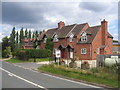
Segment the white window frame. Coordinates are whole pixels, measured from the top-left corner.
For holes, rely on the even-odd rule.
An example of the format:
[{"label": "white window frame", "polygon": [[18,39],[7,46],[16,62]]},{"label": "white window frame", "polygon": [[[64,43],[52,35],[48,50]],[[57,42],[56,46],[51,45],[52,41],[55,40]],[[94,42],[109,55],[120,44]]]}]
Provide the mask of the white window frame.
[{"label": "white window frame", "polygon": [[44,43],[46,43],[47,39],[48,38],[44,38]]},{"label": "white window frame", "polygon": [[53,39],[54,42],[58,42],[59,41],[58,36],[59,35],[55,35]]},{"label": "white window frame", "polygon": [[74,42],[74,35],[72,33],[69,38],[70,42]]},{"label": "white window frame", "polygon": [[96,51],[97,54],[100,54],[100,48],[97,48]]},{"label": "white window frame", "polygon": [[81,48],[81,54],[87,54],[87,49],[85,48]]},{"label": "white window frame", "polygon": [[86,42],[87,41],[87,37],[86,32],[82,32],[81,36],[81,40],[82,42]]}]

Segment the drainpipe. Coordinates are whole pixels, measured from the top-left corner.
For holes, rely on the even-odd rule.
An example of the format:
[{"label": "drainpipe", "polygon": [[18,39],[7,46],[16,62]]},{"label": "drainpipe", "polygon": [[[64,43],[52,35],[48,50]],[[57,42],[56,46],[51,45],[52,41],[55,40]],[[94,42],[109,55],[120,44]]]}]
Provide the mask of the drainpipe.
[{"label": "drainpipe", "polygon": [[91,46],[92,43],[90,43],[90,58],[92,63],[92,46],[91,48],[92,44]]}]

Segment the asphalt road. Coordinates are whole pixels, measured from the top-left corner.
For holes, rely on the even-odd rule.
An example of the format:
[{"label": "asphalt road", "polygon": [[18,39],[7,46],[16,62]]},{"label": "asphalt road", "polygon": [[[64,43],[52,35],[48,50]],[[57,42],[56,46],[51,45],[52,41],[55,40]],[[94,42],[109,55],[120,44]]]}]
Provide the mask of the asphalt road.
[{"label": "asphalt road", "polygon": [[2,71],[2,88],[41,88],[45,89],[58,88],[99,88],[100,90],[100,87],[95,86],[83,83],[70,80],[61,78],[54,76],[38,72],[27,69],[25,69],[21,67],[16,66],[13,64],[8,63],[6,62],[2,62],[2,67],[0,67],[0,71]]}]

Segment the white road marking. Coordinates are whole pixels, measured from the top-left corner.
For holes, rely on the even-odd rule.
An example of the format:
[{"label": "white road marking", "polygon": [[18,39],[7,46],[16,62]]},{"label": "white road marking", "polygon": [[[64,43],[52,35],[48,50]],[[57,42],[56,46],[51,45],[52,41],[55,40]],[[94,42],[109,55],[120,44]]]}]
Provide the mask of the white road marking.
[{"label": "white road marking", "polygon": [[[94,85],[86,84],[87,83],[77,82],[77,81],[69,80],[69,79],[61,78],[61,77],[53,76],[53,75],[45,74],[45,73],[40,73],[47,76],[46,76],[53,77],[58,79],[65,80],[73,83],[81,84],[86,86],[89,86],[94,88],[103,88],[104,87],[94,86]],[[18,66],[19,67],[18,65],[13,64],[14,66]],[[10,63],[7,62],[9,65]],[[34,70],[31,70],[31,71],[34,71]],[[22,67],[24,69],[24,68]],[[30,69],[29,70],[30,70]]]},{"label": "white road marking", "polygon": [[7,74],[12,77],[13,75],[10,73]]},{"label": "white road marking", "polygon": [[89,86],[95,88],[103,88],[101,87],[95,86],[88,84],[86,84],[84,83],[71,80],[59,77],[50,75],[49,74],[41,73],[42,74],[47,76],[52,77],[59,79],[68,81],[74,83],[81,84],[87,86]]},{"label": "white road marking", "polygon": [[42,86],[30,81],[23,78],[10,72],[0,67],[0,69],[6,72],[10,75],[11,75],[20,79],[33,85],[43,89],[48,90],[46,88]]}]

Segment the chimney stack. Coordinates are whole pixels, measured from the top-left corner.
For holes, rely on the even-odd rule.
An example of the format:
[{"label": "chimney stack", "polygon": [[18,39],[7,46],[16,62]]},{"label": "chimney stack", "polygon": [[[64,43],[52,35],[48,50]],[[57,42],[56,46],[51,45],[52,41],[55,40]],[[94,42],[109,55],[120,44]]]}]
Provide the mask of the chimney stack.
[{"label": "chimney stack", "polygon": [[105,21],[105,18],[102,22],[101,20],[102,32],[102,45],[106,45],[107,37],[108,27],[108,23],[109,22]]},{"label": "chimney stack", "polygon": [[65,26],[65,23],[62,21],[61,20],[58,24],[58,28],[60,29]]}]

